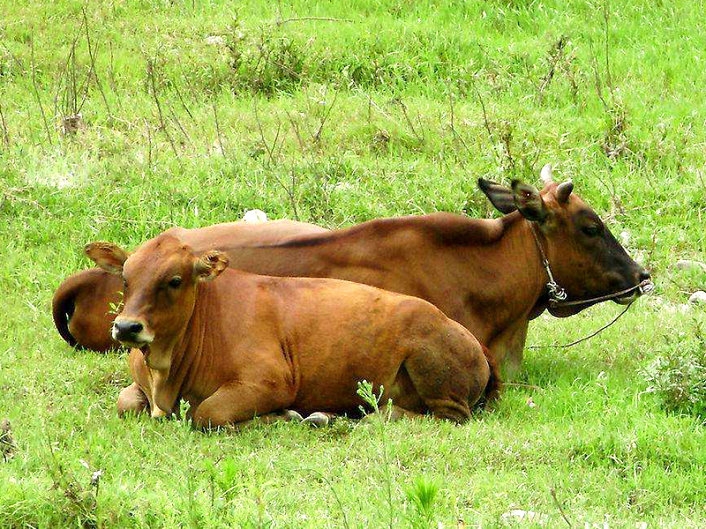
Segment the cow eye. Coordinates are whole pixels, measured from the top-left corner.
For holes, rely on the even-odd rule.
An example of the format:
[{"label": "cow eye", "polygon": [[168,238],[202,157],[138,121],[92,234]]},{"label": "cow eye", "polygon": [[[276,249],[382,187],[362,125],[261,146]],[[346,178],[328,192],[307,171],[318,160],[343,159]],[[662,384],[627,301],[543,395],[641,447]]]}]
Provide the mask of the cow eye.
[{"label": "cow eye", "polygon": [[126,290],[128,288],[128,284],[127,280],[123,278],[122,280],[123,288]]},{"label": "cow eye", "polygon": [[582,232],[586,235],[590,237],[594,237],[599,235],[601,232],[601,227],[598,225],[586,225],[581,228]]},{"label": "cow eye", "polygon": [[174,276],[174,277],[170,279],[168,283],[169,287],[176,289],[177,288],[182,284],[182,278],[179,276]]}]

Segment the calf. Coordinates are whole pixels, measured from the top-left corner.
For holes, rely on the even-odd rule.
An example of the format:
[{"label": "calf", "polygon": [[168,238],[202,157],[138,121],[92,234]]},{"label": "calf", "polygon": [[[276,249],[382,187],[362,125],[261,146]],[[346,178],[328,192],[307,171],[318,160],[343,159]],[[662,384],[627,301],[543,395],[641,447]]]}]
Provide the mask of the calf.
[{"label": "calf", "polygon": [[498,388],[496,364],[485,356],[484,349],[471,333],[428,302],[415,298],[341,280],[268,277],[227,269],[228,257],[217,250],[195,255],[192,249],[174,236],[164,234],[143,244],[132,256],[110,243],[88,244],[87,253],[102,269],[124,278],[124,307],[114,321],[113,338],[132,349],[129,364],[134,383],[120,392],[118,413],[149,411],[153,417],[176,413],[180,399],[187,400],[196,427],[212,427],[241,422],[288,408],[304,414],[321,410],[340,413],[355,410],[361,402],[356,392],[358,382],[364,379],[384,388],[383,399],[392,399],[399,414],[412,416],[424,413],[458,422],[468,420],[471,406],[484,395],[492,397]]}]

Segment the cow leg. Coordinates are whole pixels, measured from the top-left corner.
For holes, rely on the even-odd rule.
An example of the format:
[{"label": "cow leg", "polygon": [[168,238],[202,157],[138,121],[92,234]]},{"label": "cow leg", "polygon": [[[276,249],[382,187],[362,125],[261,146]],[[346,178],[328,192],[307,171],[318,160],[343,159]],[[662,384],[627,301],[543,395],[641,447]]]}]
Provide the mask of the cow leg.
[{"label": "cow leg", "polygon": [[504,369],[504,373],[508,376],[516,375],[520,371],[528,328],[528,321],[524,319],[509,327],[499,334],[487,345],[498,365],[503,365]]},{"label": "cow leg", "polygon": [[317,428],[327,426],[338,416],[333,413],[317,411],[310,414],[305,418],[301,422]]},{"label": "cow leg", "polygon": [[149,401],[146,394],[145,394],[137,383],[132,383],[130,386],[126,387],[120,392],[117,403],[118,412],[118,416],[122,418],[127,414],[130,413],[138,414],[149,411]]},{"label": "cow leg", "polygon": [[361,420],[363,422],[367,422],[378,419],[380,416],[384,420],[391,422],[395,422],[404,418],[411,419],[419,418],[425,416],[422,413],[401,407],[393,404],[389,409],[387,405],[382,405],[377,413],[371,413],[364,416]]},{"label": "cow leg", "polygon": [[[468,342],[461,342],[458,348],[449,343],[443,348],[437,348],[424,354],[414,354],[406,360],[405,366],[412,383],[423,403],[433,416],[461,423],[470,419],[470,407],[482,396],[490,378],[490,368],[480,346],[469,348]],[[448,351],[443,354],[439,351]]]},{"label": "cow leg", "polygon": [[193,423],[198,428],[205,429],[218,427],[230,424],[235,424],[251,420],[256,416],[267,416],[266,421],[272,420],[271,412],[284,409],[293,403],[294,397],[289,391],[283,390],[279,391],[264,383],[229,383],[222,386],[213,394],[202,402],[193,413]]},{"label": "cow leg", "polygon": [[238,431],[242,429],[260,424],[270,424],[278,422],[292,422],[301,423],[303,420],[301,416],[298,412],[290,410],[282,410],[284,411],[270,413],[258,416],[254,418],[236,423],[226,427]]},{"label": "cow leg", "polygon": [[145,363],[143,353],[137,349],[132,349],[128,358],[128,362],[129,370],[134,382],[120,393],[118,400],[118,413],[121,418],[125,413],[133,411],[137,413],[144,411],[150,413],[151,417],[156,418],[166,417],[170,415],[173,410],[162,410],[155,402],[154,394],[155,392],[155,382],[149,369]]}]

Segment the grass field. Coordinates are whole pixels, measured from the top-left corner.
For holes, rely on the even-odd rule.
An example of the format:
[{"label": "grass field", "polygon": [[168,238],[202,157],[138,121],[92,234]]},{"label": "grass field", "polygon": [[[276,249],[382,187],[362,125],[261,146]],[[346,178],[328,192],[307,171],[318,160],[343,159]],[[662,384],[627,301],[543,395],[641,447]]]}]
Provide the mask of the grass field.
[{"label": "grass field", "polygon": [[[676,259],[706,260],[706,97],[706,30],[701,2],[558,1],[414,2],[399,0],[343,2],[113,1],[0,2],[0,345],[0,418],[9,418],[16,447],[7,462],[0,459],[0,527],[448,527],[702,527],[706,526],[706,389],[688,406],[676,406],[650,390],[649,372],[660,359],[671,361],[677,375],[692,361],[695,380],[706,380],[705,308],[685,305],[691,291],[706,287],[705,273],[675,269]],[[124,355],[73,351],[59,338],[50,319],[50,296],[66,275],[90,265],[81,250],[91,240],[109,240],[131,247],[173,225],[193,227],[240,218],[246,209],[261,208],[273,218],[296,218],[334,228],[382,216],[448,211],[483,217],[494,213],[474,185],[479,176],[505,182],[517,177],[535,183],[545,162],[554,162],[556,177],[573,179],[576,188],[654,276],[657,289],[601,335],[567,350],[551,347],[590,333],[617,314],[619,307],[606,303],[564,321],[543,315],[532,323],[523,367],[510,381],[500,402],[462,427],[426,420],[382,424],[341,421],[322,431],[291,424],[260,426],[238,433],[202,434],[181,421],[119,420],[114,412],[117,393],[128,381]],[[507,516],[513,510],[536,512],[532,521]]]}]

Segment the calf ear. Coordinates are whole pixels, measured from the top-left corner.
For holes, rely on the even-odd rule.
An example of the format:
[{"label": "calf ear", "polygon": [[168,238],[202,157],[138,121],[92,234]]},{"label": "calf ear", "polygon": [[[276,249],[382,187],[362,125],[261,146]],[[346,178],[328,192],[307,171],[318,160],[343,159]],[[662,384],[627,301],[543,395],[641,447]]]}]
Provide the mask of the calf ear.
[{"label": "calf ear", "polygon": [[515,204],[522,215],[528,220],[533,221],[541,222],[545,220],[547,216],[547,209],[539,192],[534,186],[521,182],[518,180],[513,180],[512,185],[512,191]]},{"label": "calf ear", "polygon": [[511,189],[496,183],[480,178],[478,180],[478,185],[480,189],[486,196],[496,209],[505,214],[515,211],[517,207],[514,200],[513,193]]},{"label": "calf ear", "polygon": [[101,268],[113,274],[120,275],[122,272],[124,263],[128,257],[128,253],[113,243],[103,242],[94,242],[86,245],[84,249],[87,256],[91,259]]},{"label": "calf ear", "polygon": [[229,261],[227,255],[221,252],[213,250],[205,253],[195,261],[194,268],[197,279],[203,281],[209,281],[215,279],[224,270],[228,267]]}]

